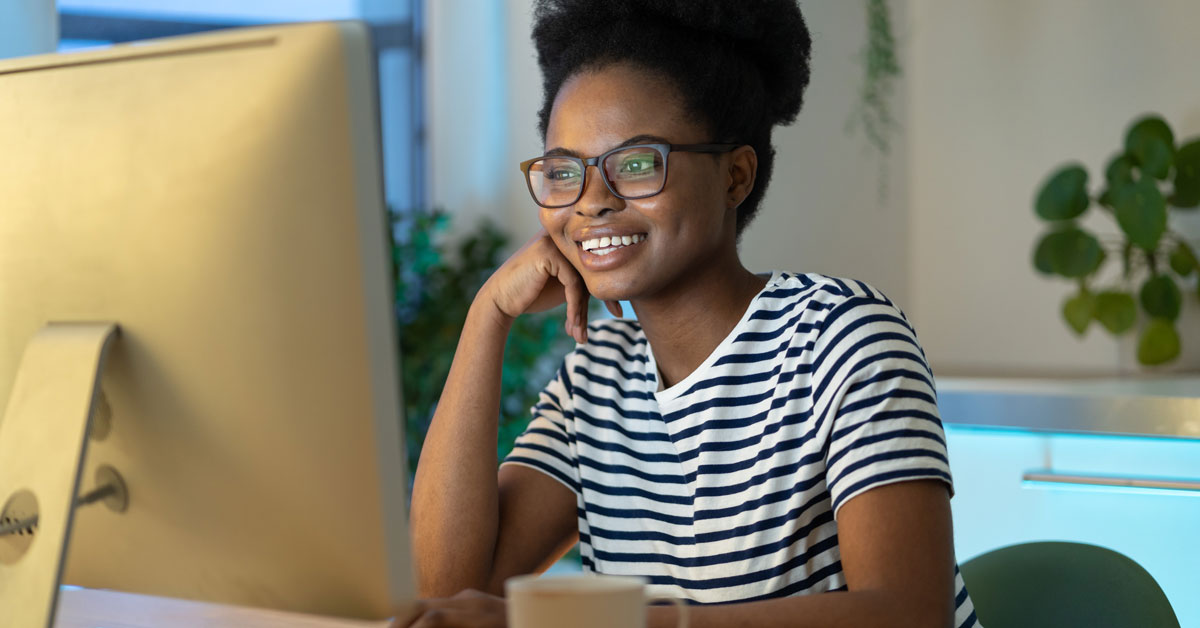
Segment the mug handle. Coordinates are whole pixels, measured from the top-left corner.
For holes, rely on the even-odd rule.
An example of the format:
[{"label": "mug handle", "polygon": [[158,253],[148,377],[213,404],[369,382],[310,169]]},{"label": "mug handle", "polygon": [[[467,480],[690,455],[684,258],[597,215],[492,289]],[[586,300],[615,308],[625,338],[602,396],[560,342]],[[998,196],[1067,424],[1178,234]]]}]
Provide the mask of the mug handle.
[{"label": "mug handle", "polygon": [[678,617],[677,628],[689,628],[689,605],[683,600],[677,597],[665,596],[657,596],[648,598],[647,603],[662,602],[668,602],[675,606],[678,610]]}]

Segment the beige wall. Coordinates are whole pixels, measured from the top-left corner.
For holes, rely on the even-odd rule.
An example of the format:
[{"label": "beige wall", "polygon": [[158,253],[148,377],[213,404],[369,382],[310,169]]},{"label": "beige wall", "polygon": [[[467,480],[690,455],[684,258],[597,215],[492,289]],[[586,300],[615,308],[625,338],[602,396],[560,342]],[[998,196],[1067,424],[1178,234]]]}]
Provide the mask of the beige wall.
[{"label": "beige wall", "polygon": [[[776,167],[759,215],[743,236],[741,255],[752,269],[778,268],[860,279],[880,289],[907,312],[912,308],[906,261],[908,254],[907,183],[903,166],[907,140],[903,128],[896,129],[890,155],[882,156],[869,144],[861,131],[849,134],[845,128],[856,105],[864,70],[859,58],[867,36],[863,1],[826,0],[801,3],[813,39],[812,75],[802,111],[794,125],[776,130],[774,140],[777,150]],[[903,81],[898,81],[893,114],[902,121],[906,106]],[[902,23],[906,5],[893,2],[894,19]]]},{"label": "beige wall", "polygon": [[[1108,157],[1121,146],[1126,124],[1142,112],[1159,110],[1182,136],[1200,135],[1200,41],[1193,29],[1200,20],[1200,3],[1187,0],[1143,2],[1120,0],[914,0],[910,4],[908,81],[910,257],[911,300],[909,309],[931,362],[939,374],[958,372],[1001,373],[1113,371],[1121,359],[1116,341],[1096,327],[1080,342],[1067,329],[1057,310],[1071,288],[1065,281],[1050,281],[1037,276],[1030,263],[1032,248],[1043,227],[1032,211],[1032,198],[1043,177],[1062,162],[1078,158],[1096,178]],[[1193,333],[1185,364],[1200,365],[1200,335]],[[1118,233],[1114,222],[1097,214],[1089,224],[1102,233]],[[1200,327],[1193,291],[1185,324]],[[1200,222],[1175,225],[1200,239]]]},{"label": "beige wall", "polygon": [[[845,128],[863,73],[856,58],[866,38],[862,1],[812,0],[801,3],[814,40],[812,81],[796,125],[776,131],[777,168],[759,218],[743,237],[741,253],[749,268],[812,271],[861,279],[881,288],[909,314],[938,375],[1114,371],[1131,352],[1094,328],[1083,342],[1075,340],[1057,313],[1068,284],[1041,279],[1033,272],[1029,256],[1041,227],[1031,211],[1031,199],[1042,177],[1062,161],[1081,158],[1094,172],[1120,144],[1126,123],[1141,111],[1158,110],[1186,137],[1200,133],[1200,83],[1194,61],[1200,58],[1200,39],[1190,33],[1200,19],[1200,3],[1187,0],[1132,2],[1121,0],[892,0],[904,71],[894,110],[902,122],[890,157],[876,155],[861,134],[847,135]],[[429,3],[429,94],[432,194],[436,201],[469,215],[491,214],[522,241],[537,230],[536,208],[528,198],[515,163],[541,151],[535,128],[542,88],[530,38],[529,3],[525,0],[437,0]],[[457,156],[470,152],[495,171],[465,183],[446,174],[461,168]],[[1184,362],[1200,366],[1200,335],[1193,335]],[[1177,227],[1200,240],[1200,211]],[[1200,313],[1193,297],[1183,323],[1200,328]],[[493,18],[505,20],[505,30],[487,28]],[[1115,233],[1102,219],[1093,225]]]}]

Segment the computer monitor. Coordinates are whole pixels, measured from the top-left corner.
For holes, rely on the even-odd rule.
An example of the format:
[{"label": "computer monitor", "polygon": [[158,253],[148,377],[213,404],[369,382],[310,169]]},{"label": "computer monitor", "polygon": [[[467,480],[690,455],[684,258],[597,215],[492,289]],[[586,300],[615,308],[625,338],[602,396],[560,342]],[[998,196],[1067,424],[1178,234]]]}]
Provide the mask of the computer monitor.
[{"label": "computer monitor", "polygon": [[[64,55],[47,55],[0,62],[0,410],[0,508],[10,523],[37,511],[37,529],[0,537],[0,614],[52,612],[59,583],[347,617],[380,618],[402,611],[415,596],[407,529],[407,494],[386,214],[382,197],[374,73],[366,30],[358,23],[321,23],[232,30]],[[106,481],[101,469],[115,471],[127,487],[128,505],[97,503],[70,509],[75,497]],[[68,538],[64,561],[48,558]]]}]

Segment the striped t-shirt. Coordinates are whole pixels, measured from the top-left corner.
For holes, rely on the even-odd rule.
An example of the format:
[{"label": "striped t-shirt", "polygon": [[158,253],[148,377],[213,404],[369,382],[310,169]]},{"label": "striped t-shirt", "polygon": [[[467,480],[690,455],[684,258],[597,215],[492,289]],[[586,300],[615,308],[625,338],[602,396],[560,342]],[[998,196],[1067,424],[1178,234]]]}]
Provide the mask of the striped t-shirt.
[{"label": "striped t-shirt", "polygon": [[[838,544],[836,516],[841,504],[876,486],[929,477],[951,484],[943,429],[938,415],[932,374],[907,317],[879,291],[860,281],[776,271],[728,336],[696,370],[681,381],[661,391],[654,355],[638,322],[613,318],[589,324],[588,341],[571,352],[542,394],[527,428],[504,463],[528,465],[560,481],[577,495],[580,548],[585,571],[646,577],[655,594],[671,595],[699,603],[729,603],[846,589]],[[977,626],[973,607],[956,566],[956,626]]]}]

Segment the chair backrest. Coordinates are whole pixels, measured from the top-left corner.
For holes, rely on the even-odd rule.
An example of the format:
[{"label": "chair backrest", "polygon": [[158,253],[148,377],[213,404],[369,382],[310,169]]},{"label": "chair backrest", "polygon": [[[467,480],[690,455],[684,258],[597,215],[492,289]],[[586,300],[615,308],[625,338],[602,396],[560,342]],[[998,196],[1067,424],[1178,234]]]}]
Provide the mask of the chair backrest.
[{"label": "chair backrest", "polygon": [[1179,622],[1166,596],[1150,574],[1133,560],[1113,550],[1092,545],[1069,542],[1032,542],[1003,547],[978,556],[962,564],[961,571],[981,625],[985,628],[1067,628],[1076,627],[1099,628],[1179,628]]}]

